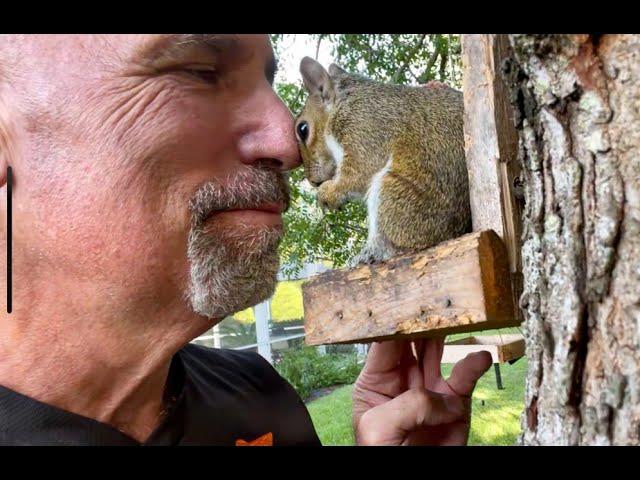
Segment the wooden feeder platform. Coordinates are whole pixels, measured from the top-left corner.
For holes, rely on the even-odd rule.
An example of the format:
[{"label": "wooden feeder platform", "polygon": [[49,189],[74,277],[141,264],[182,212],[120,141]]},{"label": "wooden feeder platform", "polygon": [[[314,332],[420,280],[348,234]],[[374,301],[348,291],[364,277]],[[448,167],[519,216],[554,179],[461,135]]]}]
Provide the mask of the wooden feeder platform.
[{"label": "wooden feeder platform", "polygon": [[410,255],[398,256],[377,264],[360,266],[349,270],[333,270],[313,277],[302,286],[305,320],[306,343],[310,345],[345,343],[365,343],[401,337],[409,339],[514,326],[519,323],[513,317],[513,304],[506,251],[503,244],[492,230],[469,234],[441,244],[433,248]]}]

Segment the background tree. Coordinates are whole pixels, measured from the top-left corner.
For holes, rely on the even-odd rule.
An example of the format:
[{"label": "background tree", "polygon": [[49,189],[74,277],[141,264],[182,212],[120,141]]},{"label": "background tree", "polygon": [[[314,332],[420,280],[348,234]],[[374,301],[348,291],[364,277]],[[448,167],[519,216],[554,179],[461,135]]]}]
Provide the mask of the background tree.
[{"label": "background tree", "polygon": [[525,176],[525,202],[522,252],[524,287],[521,305],[524,310],[528,364],[522,442],[526,444],[600,445],[617,444],[640,444],[640,55],[640,35],[509,35],[515,57],[504,67],[513,89],[513,102],[520,139],[520,158]]}]

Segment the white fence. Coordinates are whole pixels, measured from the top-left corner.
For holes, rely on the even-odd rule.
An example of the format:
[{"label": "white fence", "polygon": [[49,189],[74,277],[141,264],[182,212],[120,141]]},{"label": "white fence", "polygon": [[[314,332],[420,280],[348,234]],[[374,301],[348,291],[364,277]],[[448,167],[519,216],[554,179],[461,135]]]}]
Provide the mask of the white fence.
[{"label": "white fence", "polygon": [[[274,344],[280,344],[304,337],[304,331],[302,327],[285,327],[285,334],[273,336],[271,333],[272,318],[271,309],[272,298],[267,300],[253,307],[254,316],[255,318],[256,338],[256,342],[236,347],[233,349],[243,350],[257,349],[258,353],[271,363],[273,363],[273,348]],[[305,279],[329,269],[325,266],[318,263],[306,264],[295,277],[286,276],[280,271],[278,275],[278,281]],[[223,335],[220,331],[220,326],[216,325],[210,332],[195,339],[194,342],[201,343],[213,341],[213,348],[221,348]],[[359,357],[365,357],[367,349],[365,345],[357,344],[356,349]],[[325,353],[325,347],[318,347],[321,353]]]}]

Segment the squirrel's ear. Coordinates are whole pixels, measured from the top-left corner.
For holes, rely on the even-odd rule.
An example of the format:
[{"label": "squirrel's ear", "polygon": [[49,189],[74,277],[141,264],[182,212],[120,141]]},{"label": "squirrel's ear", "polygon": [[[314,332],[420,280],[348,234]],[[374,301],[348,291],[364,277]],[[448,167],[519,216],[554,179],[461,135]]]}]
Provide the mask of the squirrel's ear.
[{"label": "squirrel's ear", "polygon": [[329,66],[328,72],[329,70],[329,75],[332,77],[339,75],[345,75],[349,73],[334,63]]},{"label": "squirrel's ear", "polygon": [[305,57],[301,60],[300,67],[300,72],[302,76],[305,89],[309,92],[310,95],[317,94],[326,102],[332,102],[334,98],[334,88],[333,83],[329,75],[319,62],[309,57]]}]

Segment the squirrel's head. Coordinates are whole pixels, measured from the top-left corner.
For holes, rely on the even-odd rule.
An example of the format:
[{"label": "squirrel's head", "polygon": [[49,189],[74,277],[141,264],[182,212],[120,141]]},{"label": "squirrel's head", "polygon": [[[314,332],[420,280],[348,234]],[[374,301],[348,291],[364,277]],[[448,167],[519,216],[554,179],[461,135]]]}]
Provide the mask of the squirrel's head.
[{"label": "squirrel's head", "polygon": [[327,129],[327,125],[337,98],[338,77],[349,76],[346,72],[333,63],[328,71],[317,61],[309,57],[304,57],[300,64],[300,70],[305,88],[308,93],[308,97],[302,111],[295,121],[295,130],[305,171],[305,176],[313,186],[317,186],[333,177],[336,171],[336,163],[333,153],[327,143],[327,137],[332,134]]}]

